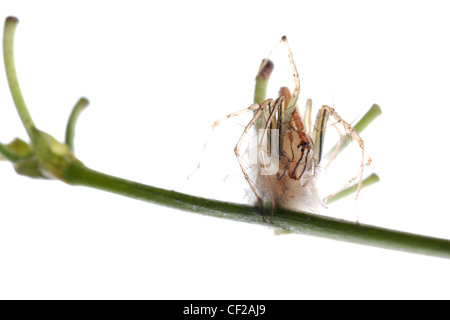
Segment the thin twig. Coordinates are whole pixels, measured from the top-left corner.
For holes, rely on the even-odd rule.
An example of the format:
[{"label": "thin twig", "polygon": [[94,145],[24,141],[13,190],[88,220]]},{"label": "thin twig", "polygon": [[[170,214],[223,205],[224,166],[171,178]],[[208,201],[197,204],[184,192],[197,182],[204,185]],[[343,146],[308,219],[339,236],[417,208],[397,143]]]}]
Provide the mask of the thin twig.
[{"label": "thin twig", "polygon": [[450,240],[436,238],[377,227],[314,214],[297,212],[280,209],[275,209],[273,225],[262,221],[260,210],[251,206],[225,202],[203,198],[150,186],[104,174],[88,168],[78,162],[69,167],[64,178],[70,185],[79,185],[102,190],[184,211],[220,218],[261,225],[270,228],[280,229],[288,233],[303,234],[378,247],[428,255],[446,258],[450,258]]}]

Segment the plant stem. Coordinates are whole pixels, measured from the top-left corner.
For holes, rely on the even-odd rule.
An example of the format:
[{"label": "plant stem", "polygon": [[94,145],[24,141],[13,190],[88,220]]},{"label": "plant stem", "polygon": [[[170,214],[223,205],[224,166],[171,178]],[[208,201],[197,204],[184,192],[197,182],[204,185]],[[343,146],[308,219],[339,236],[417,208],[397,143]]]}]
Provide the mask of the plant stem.
[{"label": "plant stem", "polygon": [[[336,201],[341,199],[354,193],[358,190],[356,186],[352,186],[345,189],[338,193],[327,201],[327,204],[329,204]],[[379,176],[375,174],[371,174],[369,177],[365,178],[362,182],[361,188],[364,188],[380,181],[380,180]]]},{"label": "plant stem", "polygon": [[194,213],[272,227],[281,229],[286,232],[316,236],[366,245],[446,258],[450,258],[450,240],[436,238],[387,229],[313,214],[296,212],[280,209],[276,210],[273,224],[264,223],[258,210],[248,205],[230,203],[197,197],[173,191],[162,189],[107,175],[88,168],[80,163],[73,163],[67,170],[64,179],[68,184],[85,186],[112,192],[124,196]]},{"label": "plant stem", "polygon": [[254,96],[254,103],[260,104],[265,100],[267,88],[270,76],[274,68],[274,65],[272,61],[267,59],[264,59],[261,64],[260,69],[256,77]]},{"label": "plant stem", "polygon": [[16,28],[18,24],[18,19],[14,17],[8,17],[5,22],[3,42],[3,49],[5,68],[9,86],[13,99],[22,122],[30,138],[33,139],[33,127],[35,127],[27,108],[19,86],[15,65],[14,60],[14,37]]},{"label": "plant stem", "polygon": [[[359,134],[366,128],[382,113],[381,108],[377,104],[373,104],[371,107],[357,123],[353,127],[355,131]],[[336,156],[346,148],[353,140],[348,134],[345,135],[339,148],[335,156]],[[330,158],[333,154],[338,145],[332,147],[325,157]]]},{"label": "plant stem", "polygon": [[1,155],[6,159],[13,163],[18,161],[22,158],[21,157],[12,152],[6,145],[0,143],[0,155]]},{"label": "plant stem", "polygon": [[[254,95],[254,104],[260,104],[264,102],[266,98],[266,94],[269,81],[272,72],[274,68],[274,65],[272,61],[268,59],[264,59],[261,63],[260,68],[256,77]],[[263,128],[263,122],[264,116],[257,118],[255,124],[255,128]],[[254,111],[254,116],[258,111],[258,110]],[[263,114],[267,112],[265,109]]]},{"label": "plant stem", "polygon": [[90,169],[80,163],[75,163],[68,167],[63,180],[71,185],[78,185],[90,187],[118,194],[124,196],[161,205],[177,209],[220,217],[232,217],[238,214],[237,218],[243,218],[248,217],[249,221],[262,223],[261,216],[258,214],[250,212],[251,206],[235,204],[197,197],[151,186],[112,176]]},{"label": "plant stem", "polygon": [[67,124],[65,138],[65,143],[68,145],[72,152],[74,152],[74,145],[75,127],[79,116],[84,109],[88,106],[89,102],[86,98],[80,98],[72,110],[72,111]]}]

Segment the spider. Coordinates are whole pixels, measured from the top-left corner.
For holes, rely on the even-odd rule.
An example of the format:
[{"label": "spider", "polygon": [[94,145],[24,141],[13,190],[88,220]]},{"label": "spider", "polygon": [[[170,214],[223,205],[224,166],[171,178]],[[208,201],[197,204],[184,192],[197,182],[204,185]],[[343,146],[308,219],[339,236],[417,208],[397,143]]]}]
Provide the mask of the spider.
[{"label": "spider", "polygon": [[[286,36],[283,36],[280,41],[286,45],[293,73],[295,85],[292,95],[287,87],[281,87],[278,98],[265,100],[261,103],[255,103],[246,108],[228,115],[216,121],[212,126],[212,130],[225,120],[252,111],[254,116],[246,126],[235,147],[234,151],[240,167],[245,178],[261,207],[262,219],[266,222],[264,211],[264,200],[269,198],[271,206],[270,222],[273,222],[274,209],[276,205],[288,209],[299,210],[299,203],[304,209],[312,211],[318,206],[322,206],[331,198],[359,178],[355,200],[358,196],[361,188],[364,168],[370,164],[372,160],[365,152],[364,142],[352,126],[336,113],[333,107],[323,105],[317,113],[314,129],[311,125],[311,118],[312,100],[308,98],[303,118],[301,117],[297,102],[300,91],[300,80]],[[361,150],[361,164],[359,173],[348,181],[342,188],[327,197],[322,201],[318,194],[316,183],[317,172],[320,167],[327,121],[331,115],[339,125],[344,128],[348,136],[358,144]],[[251,177],[251,172],[241,154],[242,143],[252,128],[257,129],[257,151],[258,163],[256,177]],[[269,58],[264,59],[259,70],[257,77],[267,77],[274,67],[272,62]]]}]

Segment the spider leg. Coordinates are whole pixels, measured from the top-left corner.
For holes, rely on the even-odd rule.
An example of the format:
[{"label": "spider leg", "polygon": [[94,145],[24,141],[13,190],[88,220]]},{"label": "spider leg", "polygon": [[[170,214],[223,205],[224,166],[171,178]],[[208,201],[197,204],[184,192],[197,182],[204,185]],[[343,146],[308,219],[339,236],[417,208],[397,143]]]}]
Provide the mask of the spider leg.
[{"label": "spider leg", "polygon": [[303,119],[305,126],[305,133],[309,136],[313,135],[312,134],[311,122],[312,104],[312,100],[310,99],[308,99],[306,104],[304,114]]},{"label": "spider leg", "polygon": [[189,179],[200,167],[202,158],[206,148],[208,140],[215,128],[223,122],[233,117],[235,117],[250,111],[254,111],[260,109],[260,105],[258,104],[253,104],[246,108],[232,113],[219,119],[212,124],[211,130],[206,139],[204,143],[199,162],[198,163],[195,169],[188,175],[187,179]]},{"label": "spider leg", "polygon": [[[313,160],[311,164],[312,172],[311,176],[308,179],[303,185],[304,188],[306,186],[314,179],[316,171],[316,167],[320,164],[322,156],[323,147],[323,143],[326,129],[326,124],[328,120],[329,114],[328,110],[321,108],[318,113],[316,119],[314,130],[314,137]],[[310,108],[311,110],[312,100],[308,99],[305,114],[309,114],[309,118],[305,119],[306,121],[305,128],[305,132],[308,132],[308,122],[311,123]],[[306,161],[305,166],[306,168]]]},{"label": "spider leg", "polygon": [[291,50],[286,36],[283,36],[281,40],[283,42],[284,42],[287,48],[291,66],[292,66],[293,75],[294,77],[295,87],[288,105],[286,106],[287,110],[288,110],[296,105],[300,91],[300,82],[298,72],[293,59],[293,55]]},{"label": "spider leg", "polygon": [[266,222],[264,214],[264,210],[263,201],[256,190],[256,186],[249,177],[247,173],[241,156],[239,152],[240,152],[241,145],[245,137],[245,136],[254,124],[261,116],[266,108],[271,106],[274,100],[268,99],[258,106],[258,111],[254,115],[252,119],[246,126],[242,134],[235,147],[234,151],[241,169],[247,182],[255,195],[257,199],[260,204],[262,215],[263,221]]},{"label": "spider leg", "polygon": [[314,160],[311,165],[312,169],[312,173],[310,177],[308,179],[302,186],[305,187],[312,181],[315,176],[315,172],[316,164]]},{"label": "spider leg", "polygon": [[326,130],[326,126],[330,113],[328,109],[323,106],[318,112],[314,128],[314,143],[315,145],[313,157],[316,165],[320,164],[322,157],[323,147],[325,134]]},{"label": "spider leg", "polygon": [[338,142],[337,143],[332,155],[326,166],[325,170],[329,170],[328,169],[333,161],[335,160],[338,154],[338,153],[343,141],[344,141],[345,137],[340,130],[336,124],[337,123],[332,123],[333,127],[335,128],[338,133],[340,137]]},{"label": "spider leg", "polygon": [[[271,158],[274,158],[272,153],[274,150],[278,153],[279,148],[274,148],[271,146],[272,140],[267,145],[267,140],[269,127],[273,127],[274,123],[272,121],[279,110],[283,108],[284,104],[284,97],[282,96],[274,102],[273,108],[269,104],[269,109],[271,109],[270,114],[268,118],[260,141],[258,146],[258,150],[260,151],[263,167],[263,174],[267,187],[269,190],[271,201],[271,211],[270,222],[273,223],[273,216],[275,205],[275,200],[270,184],[267,172],[265,157],[265,153],[270,153]],[[276,159],[279,159],[280,155],[276,153]],[[277,163],[276,170],[276,174],[279,167]],[[277,138],[273,141],[278,140]],[[279,133],[279,129],[277,132]]]},{"label": "spider leg", "polygon": [[341,189],[327,197],[325,200],[325,203],[332,197],[347,187],[351,183],[359,177],[358,187],[356,192],[355,201],[358,197],[359,193],[361,189],[363,176],[364,167],[368,166],[372,161],[369,155],[367,155],[367,160],[365,160],[366,152],[364,146],[364,142],[360,136],[351,125],[336,113],[334,109],[328,106],[324,105],[319,112],[327,112],[334,117],[337,122],[342,124],[347,134],[355,141],[356,141],[361,149],[362,156],[361,163],[361,169],[358,175],[349,180]]}]

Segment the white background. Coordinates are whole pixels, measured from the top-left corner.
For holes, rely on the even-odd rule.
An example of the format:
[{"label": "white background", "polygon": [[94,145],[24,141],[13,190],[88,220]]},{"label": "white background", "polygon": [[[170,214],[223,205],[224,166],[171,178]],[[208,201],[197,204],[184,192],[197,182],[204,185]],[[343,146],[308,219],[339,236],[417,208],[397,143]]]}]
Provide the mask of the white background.
[{"label": "white background", "polygon": [[[283,34],[288,36],[303,85],[299,104],[312,97],[315,106],[332,104],[342,117],[352,122],[374,103],[380,104],[384,114],[362,135],[374,164],[366,171],[379,173],[382,182],[362,192],[357,206],[361,222],[449,239],[450,213],[446,205],[449,175],[447,144],[450,107],[450,53],[448,8],[445,1],[230,1],[224,2],[202,1],[1,1],[0,6],[1,19],[13,14],[21,20],[16,33],[16,65],[25,100],[37,126],[62,140],[68,114],[79,97],[86,96],[91,103],[78,122],[75,153],[88,166],[107,173],[161,187],[232,201],[243,201],[245,182],[234,166],[232,148],[243,128],[234,123],[216,131],[202,170],[188,182],[185,177],[195,167],[212,121],[251,104],[255,77],[259,64]],[[16,175],[10,164],[0,162],[0,298],[126,298],[149,299],[193,298],[280,299],[353,298],[357,299],[450,298],[449,260],[374,248],[300,235],[275,236],[271,229],[177,211],[83,187],[70,187],[58,181],[33,180]],[[26,137],[8,91],[5,75],[0,76],[0,142]],[[285,50],[281,47],[273,57],[276,67],[271,83],[272,98],[281,85],[293,86]],[[329,215],[355,220],[355,201],[349,199],[329,208]],[[343,182],[355,171],[337,170],[345,173]],[[225,180],[240,181],[237,189]],[[215,158],[215,149],[227,155]]]}]

